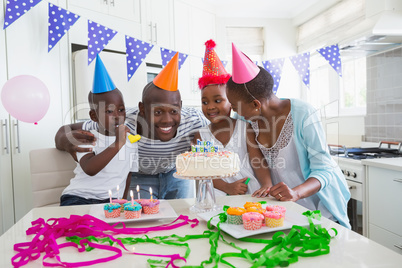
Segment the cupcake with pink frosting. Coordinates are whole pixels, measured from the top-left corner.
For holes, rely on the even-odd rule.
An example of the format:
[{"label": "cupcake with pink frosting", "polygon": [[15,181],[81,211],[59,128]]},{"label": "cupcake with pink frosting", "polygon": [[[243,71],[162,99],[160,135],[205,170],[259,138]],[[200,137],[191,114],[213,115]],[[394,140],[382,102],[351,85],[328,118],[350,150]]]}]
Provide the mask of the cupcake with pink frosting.
[{"label": "cupcake with pink frosting", "polygon": [[160,201],[156,199],[144,199],[142,200],[141,201],[141,205],[145,214],[157,214],[159,211],[159,207]]},{"label": "cupcake with pink frosting", "polygon": [[255,212],[247,212],[243,214],[242,215],[243,225],[246,230],[256,230],[261,228],[263,223],[264,217],[261,213]]},{"label": "cupcake with pink frosting", "polygon": [[277,205],[272,205],[270,206],[266,206],[266,210],[269,211],[277,211],[281,212],[285,214],[286,212],[286,207],[281,206]]},{"label": "cupcake with pink frosting", "polygon": [[278,211],[265,211],[267,212],[263,213],[265,220],[265,224],[266,226],[271,228],[283,226],[284,224],[285,213]]}]

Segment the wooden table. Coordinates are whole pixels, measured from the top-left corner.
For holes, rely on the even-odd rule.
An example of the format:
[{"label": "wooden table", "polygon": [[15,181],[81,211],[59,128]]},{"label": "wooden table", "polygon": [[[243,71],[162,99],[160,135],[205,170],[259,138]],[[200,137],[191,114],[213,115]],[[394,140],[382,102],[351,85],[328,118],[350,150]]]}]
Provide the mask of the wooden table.
[{"label": "wooden table", "polygon": [[[402,256],[369,239],[326,219],[322,219],[322,227],[327,229],[334,227],[339,231],[338,235],[331,241],[329,254],[310,258],[299,258],[298,262],[289,266],[292,267],[401,267]],[[0,237],[0,267],[11,267],[11,259],[15,254],[12,246],[16,243],[32,240],[24,233],[31,225],[31,221],[42,218],[68,217],[73,214],[80,215],[88,214],[91,206],[87,206],[51,207],[36,208],[32,210]],[[191,252],[186,265],[198,265],[209,256],[209,245],[207,239],[189,240]],[[96,267],[148,267],[147,261],[148,257],[122,253],[122,257],[108,263],[96,265]],[[61,258],[65,261],[81,261],[105,257],[105,252],[98,250],[79,254],[74,247],[62,249]],[[139,244],[135,246],[137,252],[145,252],[153,254],[170,254],[179,253],[184,256],[184,249],[171,246],[144,244]],[[200,234],[207,229],[206,222],[200,219],[200,223],[195,229],[188,226],[181,227],[170,231],[161,231],[147,234],[151,237],[175,234],[182,236],[188,234]],[[189,213],[189,207],[195,203],[194,199],[182,199],[178,200],[168,200],[178,215],[188,215],[192,218],[197,216]],[[216,199],[219,205],[241,206],[247,201],[261,201],[262,199],[253,198],[249,196],[229,196]],[[270,204],[279,204],[286,207],[288,211],[299,213],[305,212],[305,208],[293,202],[280,202],[269,198],[265,200]],[[261,244],[248,243],[237,240],[225,234],[225,239],[251,251],[255,252],[262,248]],[[154,226],[170,222],[170,220],[154,221],[131,223],[127,226],[134,227]],[[236,251],[220,241],[217,253]],[[42,257],[37,260],[30,262],[26,267],[42,267]],[[250,267],[249,263],[240,259],[232,261],[238,267]],[[272,238],[272,233],[266,233],[254,237],[268,239]],[[57,242],[62,243],[66,239],[60,238]]]}]

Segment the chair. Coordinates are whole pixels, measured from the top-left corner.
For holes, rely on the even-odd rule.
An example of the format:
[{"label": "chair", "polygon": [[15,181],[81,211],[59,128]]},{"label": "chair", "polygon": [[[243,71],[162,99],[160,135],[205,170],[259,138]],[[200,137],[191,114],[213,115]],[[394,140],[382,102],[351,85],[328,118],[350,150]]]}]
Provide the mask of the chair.
[{"label": "chair", "polygon": [[73,170],[76,168],[76,163],[69,153],[53,148],[47,148],[45,149],[39,149],[30,151],[30,168],[32,185],[33,203],[33,207],[56,206],[60,205],[60,197],[65,187],[69,185],[70,181],[74,176]]}]

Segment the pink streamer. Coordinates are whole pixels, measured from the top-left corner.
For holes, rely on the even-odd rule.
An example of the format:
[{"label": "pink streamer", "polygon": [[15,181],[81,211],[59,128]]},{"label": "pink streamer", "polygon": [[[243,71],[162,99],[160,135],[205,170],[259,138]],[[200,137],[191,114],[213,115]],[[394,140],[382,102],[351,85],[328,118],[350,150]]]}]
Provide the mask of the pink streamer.
[{"label": "pink streamer", "polygon": [[[80,242],[80,246],[74,243],[69,242],[58,245],[56,239],[64,236],[77,236],[81,237],[92,236],[101,238],[108,237],[114,242],[120,245],[123,249],[127,250],[120,240],[114,238],[113,234],[143,234],[154,231],[171,230],[189,224],[193,228],[197,226],[199,222],[197,219],[189,219],[188,216],[180,215],[177,219],[170,223],[154,227],[136,228],[127,228],[124,223],[121,223],[122,228],[117,228],[120,224],[120,222],[113,225],[111,225],[90,215],[71,215],[70,218],[52,218],[46,221],[40,218],[32,222],[32,226],[26,232],[27,235],[35,235],[31,242],[25,242],[14,244],[14,250],[19,252],[11,258],[11,262],[14,267],[20,267],[28,263],[29,261],[38,259],[44,251],[43,266],[53,266],[71,267],[86,266],[113,260],[122,256],[122,251],[118,248],[112,246],[102,245],[90,242],[85,239]],[[80,253],[85,250],[84,242],[92,247],[116,252],[116,254],[109,257],[91,261],[74,263],[62,262],[58,255],[60,253],[59,249],[70,246],[75,246]],[[168,266],[176,267],[173,262],[177,259],[183,259],[179,254],[167,255],[154,255],[148,254],[149,256],[162,257],[167,257],[171,259]],[[55,258],[58,262],[50,262],[44,261],[49,258]],[[139,255],[148,255],[140,253],[133,253]]]}]

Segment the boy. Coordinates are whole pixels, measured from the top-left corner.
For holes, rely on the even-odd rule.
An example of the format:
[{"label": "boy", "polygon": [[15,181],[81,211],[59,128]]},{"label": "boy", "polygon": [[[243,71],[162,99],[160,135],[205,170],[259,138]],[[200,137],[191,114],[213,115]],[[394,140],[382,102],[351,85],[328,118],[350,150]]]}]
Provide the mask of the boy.
[{"label": "boy", "polygon": [[89,93],[88,98],[90,105],[90,118],[99,125],[98,131],[92,131],[96,138],[95,145],[90,146],[92,152],[82,153],[77,153],[78,164],[75,170],[75,177],[71,180],[70,184],[63,192],[61,198],[61,206],[104,203],[109,202],[109,190],[114,189],[119,185],[119,191],[114,198],[120,198],[127,195],[128,186],[131,180],[131,171],[138,171],[137,143],[132,144],[127,140],[128,127],[124,125],[126,114],[122,93],[115,87],[98,55],[96,63],[93,90]]}]

